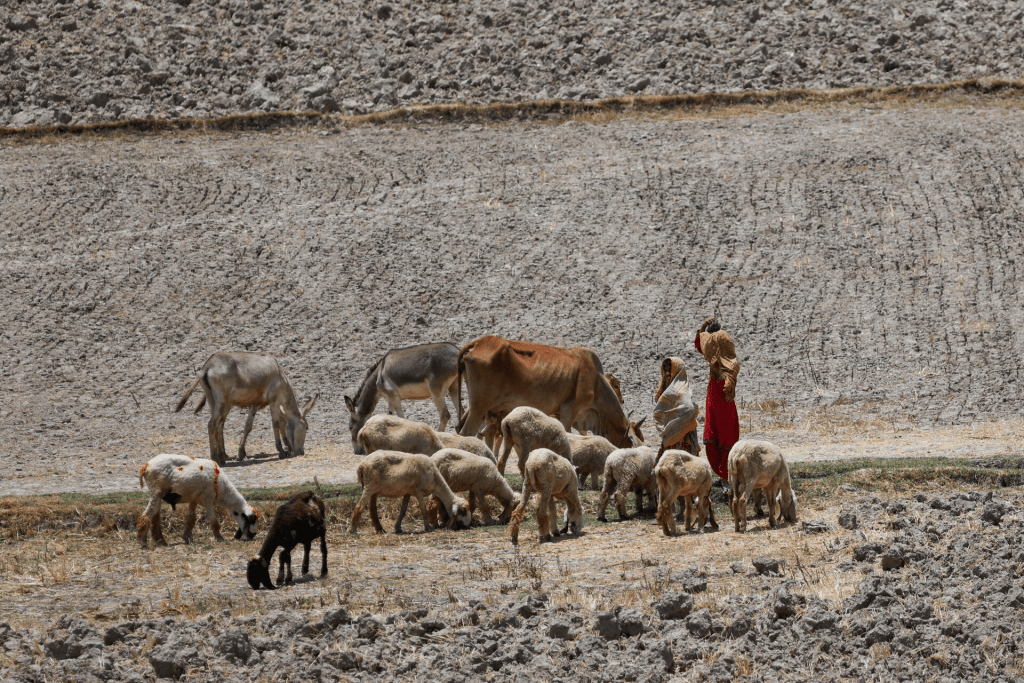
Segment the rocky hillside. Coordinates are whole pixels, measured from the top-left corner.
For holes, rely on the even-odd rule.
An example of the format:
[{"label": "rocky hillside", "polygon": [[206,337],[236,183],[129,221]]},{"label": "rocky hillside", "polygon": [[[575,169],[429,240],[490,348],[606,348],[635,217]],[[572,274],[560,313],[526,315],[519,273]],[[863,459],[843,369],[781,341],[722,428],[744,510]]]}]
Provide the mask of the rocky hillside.
[{"label": "rocky hillside", "polygon": [[1024,55],[1021,51],[1023,2],[984,1],[770,0],[758,3],[700,0],[667,10],[664,3],[606,0],[432,2],[408,0],[298,4],[281,0],[28,0],[0,6],[0,126],[95,122],[130,118],[205,117],[255,110],[314,110],[354,114],[424,103],[517,101],[549,98],[592,99],[618,95],[885,85],[948,81],[989,75],[1015,79],[1024,75]]}]

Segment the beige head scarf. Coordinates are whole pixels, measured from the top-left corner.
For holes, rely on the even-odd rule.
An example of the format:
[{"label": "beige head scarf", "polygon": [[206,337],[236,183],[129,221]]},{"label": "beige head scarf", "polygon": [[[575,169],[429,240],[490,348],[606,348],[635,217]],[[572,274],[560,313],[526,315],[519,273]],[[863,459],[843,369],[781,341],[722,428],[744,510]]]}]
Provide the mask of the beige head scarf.
[{"label": "beige head scarf", "polygon": [[699,332],[701,351],[711,368],[713,375],[716,379],[724,379],[724,396],[728,402],[733,402],[735,397],[735,384],[741,367],[736,355],[734,343],[728,334],[723,330],[711,333],[705,331],[706,327],[716,319],[708,318],[701,327]]},{"label": "beige head scarf", "polygon": [[684,362],[678,357],[664,358],[662,363],[661,378],[655,399],[657,403],[653,413],[656,427],[661,435],[664,446],[670,448],[682,442],[686,434],[697,429],[698,406],[693,402],[692,391],[687,375]]}]

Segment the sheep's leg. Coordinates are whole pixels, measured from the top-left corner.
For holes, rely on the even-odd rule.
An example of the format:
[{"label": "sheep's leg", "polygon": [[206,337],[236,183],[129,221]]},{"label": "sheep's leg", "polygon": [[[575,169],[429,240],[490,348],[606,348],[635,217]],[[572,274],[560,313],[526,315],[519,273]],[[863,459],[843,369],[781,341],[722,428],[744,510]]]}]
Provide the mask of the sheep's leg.
[{"label": "sheep's leg", "polygon": [[279,558],[279,573],[277,579],[277,584],[280,585],[283,583],[288,584],[293,584],[293,579],[291,565],[291,548],[282,547]]},{"label": "sheep's leg", "polygon": [[[423,519],[424,525],[424,531],[428,532],[434,529],[427,519],[426,512],[426,496],[418,492],[416,495]],[[403,513],[408,500],[409,496],[406,496],[403,503]],[[450,510],[449,515],[450,517]]]},{"label": "sheep's leg", "polygon": [[403,533],[401,527],[402,523],[407,512],[408,505],[412,494],[406,494],[403,498],[397,520],[395,524],[394,531],[397,535]]},{"label": "sheep's leg", "polygon": [[539,538],[540,543],[551,540],[550,525],[552,485],[550,482],[545,482],[544,487],[541,491],[540,499],[538,503],[537,514],[537,518]]},{"label": "sheep's leg", "polygon": [[143,548],[147,548],[147,533],[151,531],[154,545],[166,545],[162,535],[160,518],[160,514],[162,503],[162,495],[158,493],[151,493],[151,498],[147,506],[140,517],[137,526],[137,540]]},{"label": "sheep's leg", "polygon": [[[496,464],[499,473],[504,474],[508,459],[514,446],[514,439],[510,438],[503,438],[499,449],[497,450],[498,456]],[[500,428],[498,431],[499,437],[501,433]]]},{"label": "sheep's leg", "polygon": [[320,536],[320,548],[322,561],[321,572],[321,577],[326,576],[328,572],[327,565],[327,554],[326,533],[325,529]]},{"label": "sheep's leg", "polygon": [[304,546],[304,554],[302,566],[302,574],[305,575],[309,573],[309,562],[311,547],[311,541],[307,541],[303,544]]},{"label": "sheep's leg", "polygon": [[604,485],[599,500],[597,519],[602,522],[607,522],[606,515],[606,510],[611,498],[614,496],[615,482],[614,478],[610,475],[606,475]]},{"label": "sheep's leg", "polygon": [[242,435],[238,450],[238,460],[241,461],[246,459],[247,455],[245,447],[248,436],[252,429],[257,410],[256,406],[252,405],[249,409],[245,426]]},{"label": "sheep's leg", "polygon": [[627,488],[619,487],[615,493],[615,501],[620,521],[628,519],[627,506],[627,497],[629,493],[629,489]]},{"label": "sheep's leg", "polygon": [[551,497],[549,504],[549,522],[551,535],[556,537],[561,535],[562,531],[559,529],[557,519],[557,510],[554,497]]},{"label": "sheep's leg", "polygon": [[777,495],[778,491],[773,488],[775,487],[766,487],[762,491],[767,499],[768,507],[768,520],[770,528],[776,528],[779,520]]},{"label": "sheep's leg", "polygon": [[[373,494],[370,498],[370,504],[369,504],[371,519],[373,525],[376,533],[380,534],[384,534],[386,533],[380,521],[377,501],[378,503],[378,494]],[[401,521],[400,517],[398,524],[400,525]]]},{"label": "sheep's leg", "polygon": [[656,519],[661,526],[664,535],[670,537],[674,535],[674,530],[671,528],[674,521],[673,514],[673,501],[670,494],[669,484],[663,480],[659,480],[660,500]]},{"label": "sheep's leg", "polygon": [[212,531],[214,538],[220,542],[226,541],[222,535],[221,536],[219,519],[214,506],[212,505],[206,505],[206,516]]},{"label": "sheep's leg", "polygon": [[481,511],[481,515],[484,525],[493,525],[495,521],[492,515],[490,506],[487,500],[486,494],[477,494],[471,491],[471,508],[473,504],[473,499],[474,497]]},{"label": "sheep's leg", "polygon": [[530,477],[524,478],[521,494],[521,498],[519,506],[515,508],[512,514],[509,527],[510,531],[511,541],[514,545],[518,545],[518,531],[525,516],[529,500],[533,492]]},{"label": "sheep's leg", "polygon": [[[356,534],[363,510],[370,501],[371,497],[367,495],[367,490],[365,487],[353,510],[352,517],[350,523],[350,533]],[[375,510],[375,497],[373,500],[373,507]],[[377,533],[382,533],[382,529]]]},{"label": "sheep's leg", "polygon": [[190,503],[187,508],[183,536],[183,541],[187,544],[191,544],[193,539],[194,529],[197,518],[197,503]]}]

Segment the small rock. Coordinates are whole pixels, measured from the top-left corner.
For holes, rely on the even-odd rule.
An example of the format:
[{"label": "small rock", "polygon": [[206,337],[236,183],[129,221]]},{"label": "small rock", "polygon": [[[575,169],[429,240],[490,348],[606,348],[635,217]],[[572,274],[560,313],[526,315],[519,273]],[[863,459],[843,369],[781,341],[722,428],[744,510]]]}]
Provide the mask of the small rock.
[{"label": "small rock", "polygon": [[642,77],[637,80],[631,83],[627,87],[628,92],[638,92],[643,90],[647,88],[651,83],[651,79],[647,77]]},{"label": "small rock", "polygon": [[1005,513],[1005,506],[999,502],[990,502],[985,505],[981,514],[981,520],[996,526],[1000,524]]},{"label": "small rock", "polygon": [[842,527],[849,530],[855,530],[858,526],[858,519],[856,513],[850,510],[843,510],[838,517],[838,524]]},{"label": "small rock", "polygon": [[817,519],[802,521],[802,531],[805,533],[823,533],[828,531],[829,527],[825,521],[819,518]]},{"label": "small rock", "polygon": [[217,651],[231,661],[247,662],[253,650],[251,641],[247,633],[239,627],[229,627],[218,640]]},{"label": "small rock", "polygon": [[681,619],[689,615],[693,609],[694,601],[692,595],[685,593],[676,592],[668,594],[653,604],[659,616],[662,620]]},{"label": "small rock", "polygon": [[24,31],[39,28],[35,18],[30,16],[10,16],[6,22],[6,26],[9,30],[16,31]]},{"label": "small rock", "polygon": [[752,563],[758,574],[780,574],[780,561],[773,558],[763,557],[753,558]]},{"label": "small rock", "polygon": [[568,620],[562,619],[555,619],[549,626],[547,633],[548,637],[564,640],[571,640],[575,638],[576,632],[573,626]]},{"label": "small rock", "polygon": [[882,554],[880,563],[883,570],[888,570],[901,568],[906,565],[906,560],[904,554],[899,548],[891,547]]},{"label": "small rock", "polygon": [[610,640],[617,639],[621,634],[621,629],[615,613],[611,611],[603,611],[595,613],[591,626],[600,636],[606,640]]}]

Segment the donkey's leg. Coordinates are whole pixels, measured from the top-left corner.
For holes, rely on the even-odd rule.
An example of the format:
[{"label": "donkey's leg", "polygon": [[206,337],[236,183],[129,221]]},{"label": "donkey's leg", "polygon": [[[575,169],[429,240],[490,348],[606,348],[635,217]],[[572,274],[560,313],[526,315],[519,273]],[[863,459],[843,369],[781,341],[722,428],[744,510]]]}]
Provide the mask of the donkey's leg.
[{"label": "donkey's leg", "polygon": [[247,457],[245,446],[247,438],[252,428],[257,410],[256,406],[250,406],[246,423],[242,435],[238,450],[238,460],[241,461]]}]

